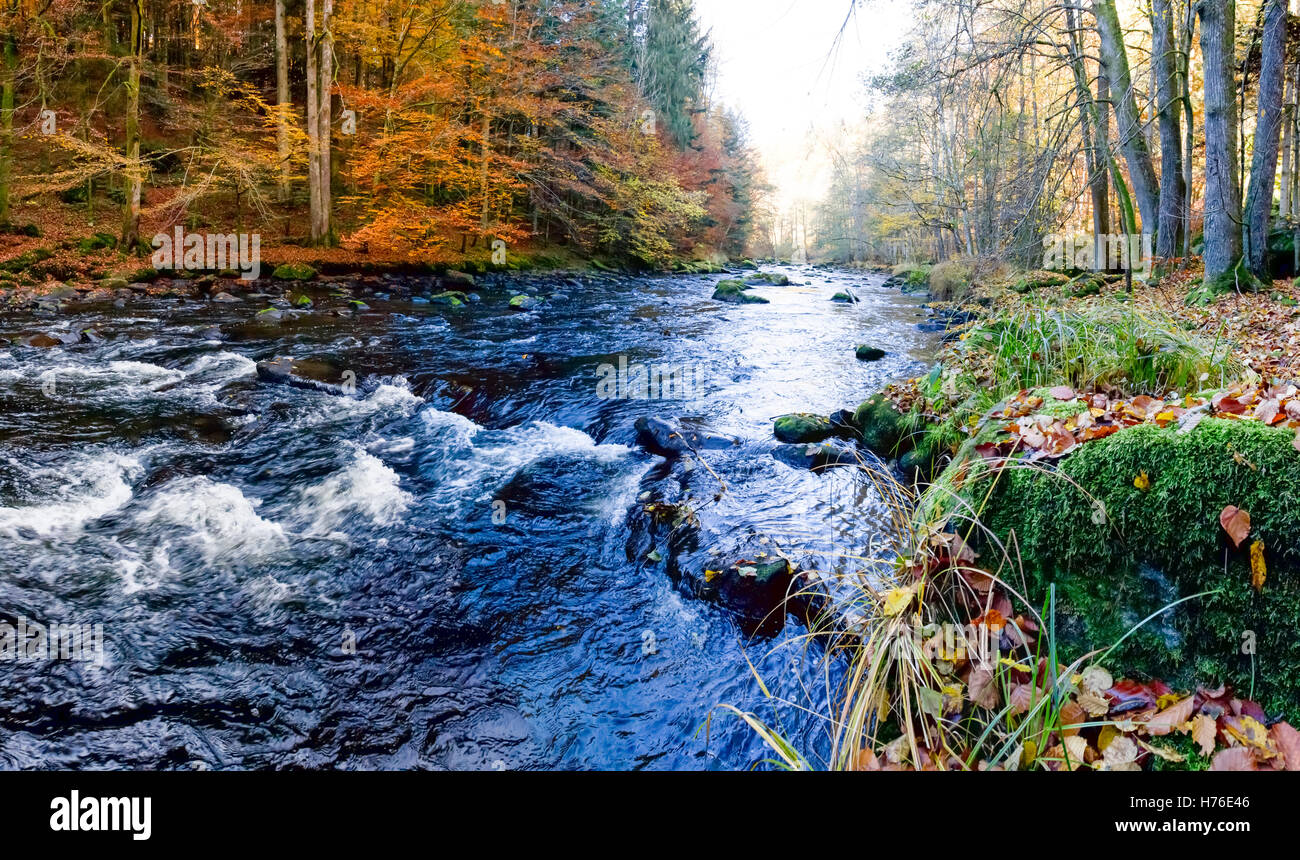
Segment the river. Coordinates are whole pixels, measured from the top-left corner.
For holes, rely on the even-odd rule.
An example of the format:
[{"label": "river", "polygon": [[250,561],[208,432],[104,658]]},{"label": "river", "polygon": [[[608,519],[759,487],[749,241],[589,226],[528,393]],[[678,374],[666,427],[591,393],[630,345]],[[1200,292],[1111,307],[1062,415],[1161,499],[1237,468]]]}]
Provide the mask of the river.
[{"label": "river", "polygon": [[[765,757],[761,741],[739,720],[711,709],[721,702],[760,713],[813,759],[827,750],[827,667],[794,616],[758,627],[699,593],[700,574],[772,541],[825,553],[825,559],[870,551],[885,524],[881,502],[851,468],[812,472],[773,457],[772,419],[785,412],[850,409],[888,381],[924,370],[939,336],[921,331],[921,300],[884,287],[880,275],[786,266],[796,285],[755,288],[770,304],[730,305],[710,300],[717,276],[488,278],[478,302],[454,309],[403,297],[430,291],[429,278],[340,278],[311,288],[316,310],[284,323],[249,321],[267,303],[140,297],[122,307],[71,304],[57,314],[0,316],[0,457],[0,621],[103,625],[103,653],[97,660],[16,660],[0,663],[0,768],[727,769],[751,767]],[[633,424],[652,415],[740,438],[740,446],[665,461],[640,446]],[[255,362],[283,355],[319,359],[346,381],[342,394],[259,380]],[[658,400],[599,383],[622,365],[685,371],[691,385]],[[645,504],[687,497],[698,510],[699,530],[670,546],[644,513]],[[507,306],[510,287],[559,293],[536,312]],[[34,332],[86,332],[81,343],[44,348],[19,345]],[[775,694],[807,707],[771,706],[749,665]],[[888,351],[877,363],[854,359],[859,342]],[[332,315],[353,297],[366,304],[350,316]],[[859,304],[833,304],[831,295],[848,287]]]}]

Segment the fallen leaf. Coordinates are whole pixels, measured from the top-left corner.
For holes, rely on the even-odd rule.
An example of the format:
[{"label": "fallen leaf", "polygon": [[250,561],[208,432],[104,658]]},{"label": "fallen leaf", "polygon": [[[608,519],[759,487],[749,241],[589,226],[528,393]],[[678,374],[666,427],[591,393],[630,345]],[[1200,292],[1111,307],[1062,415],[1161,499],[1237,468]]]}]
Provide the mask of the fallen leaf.
[{"label": "fallen leaf", "polygon": [[1080,682],[1081,687],[1085,690],[1100,694],[1111,688],[1114,684],[1113,676],[1103,667],[1098,665],[1093,665],[1083,671]]},{"label": "fallen leaf", "polygon": [[973,668],[968,681],[968,689],[971,700],[978,706],[990,709],[996,708],[1000,702],[1000,691],[994,680],[994,672],[991,665]]},{"label": "fallen leaf", "polygon": [[1208,757],[1214,750],[1216,745],[1217,725],[1215,719],[1205,714],[1198,714],[1191,720],[1191,732],[1193,740],[1197,743],[1203,756]]},{"label": "fallen leaf", "polygon": [[1146,723],[1145,728],[1151,736],[1164,736],[1181,727],[1190,719],[1193,711],[1194,697],[1188,696],[1176,704],[1162,711]]},{"label": "fallen leaf", "polygon": [[882,609],[883,614],[889,618],[900,614],[911,604],[914,594],[914,589],[910,586],[892,589],[886,596]]},{"label": "fallen leaf", "polygon": [[1286,722],[1280,722],[1270,728],[1269,734],[1282,755],[1286,771],[1300,771],[1300,733]]},{"label": "fallen leaf", "polygon": [[1213,757],[1210,768],[1211,771],[1255,771],[1259,769],[1253,752],[1250,748],[1237,746],[1225,749],[1220,751]]},{"label": "fallen leaf", "polygon": [[1062,401],[1071,401],[1075,399],[1076,395],[1073,389],[1068,386],[1058,386],[1051,389],[1049,393],[1055,400]]},{"label": "fallen leaf", "polygon": [[1262,540],[1255,540],[1252,544],[1250,550],[1251,572],[1251,583],[1257,592],[1261,592],[1265,582],[1267,573],[1264,552],[1264,545]]},{"label": "fallen leaf", "polygon": [[1135,478],[1133,482],[1134,486],[1139,490],[1146,493],[1150,488],[1151,483],[1148,475],[1146,471],[1142,470]]},{"label": "fallen leaf", "polygon": [[1235,548],[1239,548],[1249,534],[1251,526],[1251,521],[1249,513],[1234,506],[1230,505],[1223,509],[1220,515],[1220,522],[1224,530],[1233,542]]},{"label": "fallen leaf", "polygon": [[1068,701],[1060,710],[1060,719],[1061,731],[1067,739],[1067,746],[1070,739],[1078,735],[1081,730],[1080,725],[1088,721],[1088,716],[1082,706],[1073,701]]}]

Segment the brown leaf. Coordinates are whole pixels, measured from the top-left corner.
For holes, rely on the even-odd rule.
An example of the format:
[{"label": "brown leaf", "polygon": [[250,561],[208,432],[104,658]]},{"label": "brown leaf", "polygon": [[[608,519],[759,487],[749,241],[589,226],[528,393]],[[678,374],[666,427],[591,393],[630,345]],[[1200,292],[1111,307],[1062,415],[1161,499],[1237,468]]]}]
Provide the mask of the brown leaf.
[{"label": "brown leaf", "polygon": [[1270,736],[1282,754],[1286,771],[1300,771],[1300,733],[1286,722],[1280,722],[1271,727],[1269,731]]},{"label": "brown leaf", "polygon": [[1250,748],[1238,746],[1225,749],[1220,751],[1213,757],[1210,768],[1211,771],[1254,771],[1259,769],[1253,752]]},{"label": "brown leaf", "polygon": [[1224,530],[1233,542],[1235,548],[1239,548],[1248,536],[1251,528],[1251,521],[1249,513],[1234,506],[1230,505],[1223,509],[1220,515],[1220,522]]},{"label": "brown leaf", "polygon": [[1076,398],[1076,394],[1070,386],[1058,386],[1051,389],[1049,393],[1055,399],[1059,401],[1071,401]]},{"label": "brown leaf", "polygon": [[1088,716],[1083,707],[1074,701],[1069,701],[1060,709],[1060,722],[1063,735],[1067,738],[1071,738],[1079,734],[1082,729],[1077,726],[1088,721]]},{"label": "brown leaf", "polygon": [[996,708],[1000,701],[1000,692],[995,680],[994,672],[992,666],[977,666],[971,672],[968,682],[968,690],[971,701],[978,706],[990,709]]},{"label": "brown leaf", "polygon": [[1197,714],[1192,720],[1192,738],[1199,745],[1201,754],[1207,757],[1214,751],[1216,744],[1217,725],[1215,719],[1204,714]]},{"label": "brown leaf", "polygon": [[1177,703],[1168,707],[1159,713],[1145,724],[1148,733],[1154,736],[1162,736],[1182,727],[1191,717],[1193,710],[1194,697],[1188,696]]}]

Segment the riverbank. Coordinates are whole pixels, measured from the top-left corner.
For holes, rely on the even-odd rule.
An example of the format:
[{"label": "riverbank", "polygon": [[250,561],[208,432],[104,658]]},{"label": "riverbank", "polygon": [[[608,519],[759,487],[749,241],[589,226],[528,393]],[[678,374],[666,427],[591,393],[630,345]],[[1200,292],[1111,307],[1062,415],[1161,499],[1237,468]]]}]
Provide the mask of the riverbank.
[{"label": "riverbank", "polygon": [[931,289],[949,299],[937,308],[953,322],[939,360],[929,373],[889,386],[853,413],[863,441],[916,479],[909,530],[896,545],[897,569],[874,571],[875,586],[858,590],[846,644],[856,666],[841,711],[835,766],[850,769],[1300,769],[1294,710],[1300,656],[1290,634],[1300,613],[1295,540],[1300,524],[1286,501],[1300,475],[1300,404],[1297,400],[1296,302],[1291,284],[1210,301],[1197,295],[1195,270],[1179,271],[1129,292],[1121,278],[998,271],[985,274],[949,267],[898,270],[891,283],[906,290]]}]

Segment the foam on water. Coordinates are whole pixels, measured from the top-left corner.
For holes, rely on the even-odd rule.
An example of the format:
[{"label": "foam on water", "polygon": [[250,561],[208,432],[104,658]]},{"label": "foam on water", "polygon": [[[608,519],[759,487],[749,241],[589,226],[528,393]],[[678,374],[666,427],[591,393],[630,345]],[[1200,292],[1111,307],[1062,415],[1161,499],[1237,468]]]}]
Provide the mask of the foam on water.
[{"label": "foam on water", "polygon": [[413,502],[413,496],[401,489],[399,476],[379,459],[355,445],[354,458],[347,467],[319,483],[304,489],[296,515],[308,524],[308,533],[323,534],[336,529],[354,515],[363,516],[375,525],[386,526],[395,523]]},{"label": "foam on water", "polygon": [[41,537],[71,536],[83,530],[89,523],[127,506],[133,495],[132,483],[143,473],[140,461],[132,457],[109,453],[96,456],[77,457],[67,464],[56,467],[32,467],[12,457],[8,458],[9,466],[22,476],[21,483],[31,488],[39,500],[31,504],[0,508],[0,534],[16,539],[33,533]]},{"label": "foam on water", "polygon": [[186,544],[199,553],[207,564],[227,566],[264,560],[286,550],[288,539],[282,527],[257,515],[261,500],[247,498],[238,488],[228,484],[214,482],[204,476],[177,480],[151,499],[137,515],[137,523],[146,529],[153,525],[169,525],[179,529]]}]

